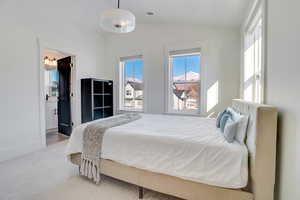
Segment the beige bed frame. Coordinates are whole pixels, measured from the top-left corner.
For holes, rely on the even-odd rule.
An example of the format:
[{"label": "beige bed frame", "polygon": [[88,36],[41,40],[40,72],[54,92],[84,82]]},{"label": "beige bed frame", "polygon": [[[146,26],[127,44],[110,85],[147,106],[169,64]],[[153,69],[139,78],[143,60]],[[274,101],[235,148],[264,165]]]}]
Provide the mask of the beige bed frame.
[{"label": "beige bed frame", "polygon": [[[277,109],[273,107],[265,105],[251,103],[240,100],[233,100],[232,107],[238,112],[249,115],[249,123],[247,131],[247,136],[246,143],[249,153],[249,179],[248,186],[243,189],[230,189],[213,186],[208,185],[186,180],[171,176],[152,172],[120,164],[113,161],[102,159],[101,168],[101,173],[108,176],[142,187],[188,200],[273,200],[275,177],[276,148],[277,118]],[[71,160],[75,165],[80,165],[80,157],[81,153],[71,154]]]}]

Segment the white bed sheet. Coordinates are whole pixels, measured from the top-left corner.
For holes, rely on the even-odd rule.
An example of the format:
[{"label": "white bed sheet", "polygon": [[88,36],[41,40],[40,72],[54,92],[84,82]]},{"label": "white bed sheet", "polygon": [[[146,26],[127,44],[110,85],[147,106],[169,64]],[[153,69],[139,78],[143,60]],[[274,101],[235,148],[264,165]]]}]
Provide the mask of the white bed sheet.
[{"label": "white bed sheet", "polygon": [[[158,115],[143,114],[141,119],[124,125],[112,128],[106,131],[103,139],[102,154],[102,159],[109,159],[125,165],[160,173],[171,175],[184,179],[211,185],[229,188],[242,188],[247,185],[248,175],[248,156],[247,147],[237,142],[231,143],[227,142],[215,126],[215,120],[197,117]],[[83,124],[75,128],[69,142],[66,152],[68,155],[82,151],[82,138],[84,129],[88,124]]]}]

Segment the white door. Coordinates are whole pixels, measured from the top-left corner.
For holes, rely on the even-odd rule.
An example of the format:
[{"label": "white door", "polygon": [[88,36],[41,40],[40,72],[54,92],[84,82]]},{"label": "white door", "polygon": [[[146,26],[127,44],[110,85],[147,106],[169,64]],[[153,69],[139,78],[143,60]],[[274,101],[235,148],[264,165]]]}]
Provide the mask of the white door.
[{"label": "white door", "polygon": [[49,98],[46,102],[46,128],[47,130],[51,129],[55,129],[58,128],[58,124],[57,109],[57,97],[53,96],[55,97],[49,97]]}]

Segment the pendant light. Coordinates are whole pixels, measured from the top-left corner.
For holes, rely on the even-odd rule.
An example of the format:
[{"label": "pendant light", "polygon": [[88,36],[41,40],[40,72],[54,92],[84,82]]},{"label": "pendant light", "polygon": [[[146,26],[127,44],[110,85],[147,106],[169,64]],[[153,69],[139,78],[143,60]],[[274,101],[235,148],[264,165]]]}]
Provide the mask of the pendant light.
[{"label": "pendant light", "polygon": [[135,28],[135,16],[130,11],[122,9],[120,9],[120,0],[118,0],[118,8],[116,9],[110,9],[103,12],[100,18],[100,25],[102,29],[108,32],[121,33],[127,33],[132,32]]}]

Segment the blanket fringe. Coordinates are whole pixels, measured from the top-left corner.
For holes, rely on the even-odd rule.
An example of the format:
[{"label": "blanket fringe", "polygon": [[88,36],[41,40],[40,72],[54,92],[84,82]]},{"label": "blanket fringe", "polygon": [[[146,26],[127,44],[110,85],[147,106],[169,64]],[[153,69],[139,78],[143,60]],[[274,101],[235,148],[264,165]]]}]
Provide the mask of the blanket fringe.
[{"label": "blanket fringe", "polygon": [[92,179],[97,185],[100,181],[100,164],[99,160],[94,160],[90,159],[86,156],[82,154],[81,157],[80,174],[89,178],[90,179]]},{"label": "blanket fringe", "polygon": [[92,180],[97,184],[99,183],[101,178],[100,175],[100,169],[102,144],[103,136],[105,132],[108,128],[119,126],[139,119],[142,117],[138,114],[132,113],[125,114],[114,117],[96,121],[90,124],[85,128],[83,136],[83,150],[81,156],[81,161],[80,174]]}]

